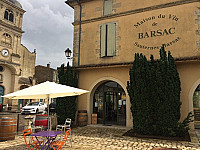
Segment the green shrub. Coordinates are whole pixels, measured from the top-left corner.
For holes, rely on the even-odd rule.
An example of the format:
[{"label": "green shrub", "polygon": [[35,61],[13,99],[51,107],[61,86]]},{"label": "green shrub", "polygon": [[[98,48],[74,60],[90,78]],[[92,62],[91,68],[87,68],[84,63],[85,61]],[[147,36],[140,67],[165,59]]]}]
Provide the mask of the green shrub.
[{"label": "green shrub", "polygon": [[[71,97],[71,96],[69,97],[65,97],[57,98],[56,101],[56,111],[58,118],[58,124],[64,124],[66,118],[71,118],[74,122],[77,108],[76,100],[78,98],[75,96]],[[73,68],[69,66],[69,64],[68,62],[66,69],[65,68],[63,63],[60,68],[58,70],[59,83],[65,85],[69,86],[76,87],[78,86],[78,82],[77,71],[72,69]]]},{"label": "green shrub", "polygon": [[167,136],[179,136],[185,134],[189,129],[189,122],[192,122],[190,113],[185,120],[181,123],[179,122],[180,118],[180,111],[181,103],[180,98],[181,88],[179,75],[176,66],[175,62],[170,52],[169,51],[167,55],[163,45],[160,50],[160,60],[155,61],[152,54],[149,62],[143,54],[135,54],[135,59],[133,63],[133,67],[129,70],[130,80],[127,84],[127,88],[130,98],[131,104],[131,109],[133,117],[133,127],[135,131],[144,134],[156,135]]}]

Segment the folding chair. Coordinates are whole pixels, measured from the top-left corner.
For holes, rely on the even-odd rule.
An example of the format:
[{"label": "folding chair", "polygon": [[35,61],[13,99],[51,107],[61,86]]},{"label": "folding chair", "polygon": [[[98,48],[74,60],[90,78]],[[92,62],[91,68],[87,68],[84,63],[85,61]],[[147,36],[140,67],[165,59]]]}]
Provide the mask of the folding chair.
[{"label": "folding chair", "polygon": [[[39,144],[37,140],[34,140],[32,136],[30,136],[32,133],[31,129],[27,129],[22,131],[23,133],[24,139],[27,146],[29,150],[38,149],[39,150],[40,148],[39,149]],[[25,136],[29,136],[29,140],[27,143],[27,137]],[[39,142],[42,143],[42,141]]]},{"label": "folding chair", "polygon": [[[71,129],[71,119],[69,118],[67,118],[64,125],[57,125],[56,127],[56,131],[63,131],[65,134],[66,129],[69,130],[67,129]],[[70,141],[70,144],[72,148],[71,135],[71,131],[70,134],[68,138],[68,141]],[[63,138],[63,137],[62,136],[62,138]]]},{"label": "folding chair", "polygon": [[61,149],[61,147],[65,144],[68,139],[69,136],[71,132],[71,129],[68,129],[66,132],[64,137],[62,141],[54,141],[51,143],[51,147],[55,150],[56,150],[55,147],[58,147],[57,150]]},{"label": "folding chair", "polygon": [[64,134],[66,129],[70,129],[71,123],[71,119],[69,118],[67,118],[64,125],[57,125],[56,127],[56,131],[64,131]]}]

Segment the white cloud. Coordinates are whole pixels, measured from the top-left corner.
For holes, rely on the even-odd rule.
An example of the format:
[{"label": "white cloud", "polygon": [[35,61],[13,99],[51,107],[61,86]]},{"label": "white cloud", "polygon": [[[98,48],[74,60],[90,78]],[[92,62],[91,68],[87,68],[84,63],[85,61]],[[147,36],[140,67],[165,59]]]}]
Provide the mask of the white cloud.
[{"label": "white cloud", "polygon": [[23,18],[23,29],[25,32],[22,37],[22,44],[26,46],[31,52],[34,49],[36,49],[36,65],[42,65],[46,66],[47,63],[51,62],[51,67],[55,68],[60,66],[62,63],[66,63],[67,60],[64,54],[64,50],[69,47],[72,50],[73,38],[73,24],[72,26],[73,18],[73,9],[64,3],[64,0],[18,0],[21,4],[23,8],[26,12]]}]

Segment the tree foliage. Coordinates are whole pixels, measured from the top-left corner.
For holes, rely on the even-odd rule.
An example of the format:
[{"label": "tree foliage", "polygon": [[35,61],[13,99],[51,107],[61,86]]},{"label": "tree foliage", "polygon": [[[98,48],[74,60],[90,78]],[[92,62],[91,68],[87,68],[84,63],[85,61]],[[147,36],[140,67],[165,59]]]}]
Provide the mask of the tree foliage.
[{"label": "tree foliage", "polygon": [[133,63],[133,67],[129,70],[130,80],[127,84],[127,89],[130,97],[131,103],[131,109],[133,117],[133,129],[137,132],[144,134],[156,135],[169,136],[181,136],[189,130],[188,126],[191,121],[191,113],[189,113],[185,120],[181,123],[179,122],[180,118],[180,111],[181,103],[180,98],[181,88],[179,75],[176,66],[175,62],[170,52],[166,53],[163,45],[160,50],[160,60],[155,61],[152,54],[149,62],[143,54],[135,54],[135,59]]},{"label": "tree foliage", "polygon": [[[63,125],[66,119],[67,118],[72,118],[70,119],[75,120],[75,116],[77,108],[76,101],[76,96],[72,96],[74,97],[67,97],[57,98],[56,103],[56,111],[58,118],[58,123]],[[69,63],[68,63],[66,68],[63,63],[59,69],[58,68],[58,73],[59,83],[65,85],[74,87],[78,87],[78,82],[77,71],[75,70],[70,66],[69,67]]]}]

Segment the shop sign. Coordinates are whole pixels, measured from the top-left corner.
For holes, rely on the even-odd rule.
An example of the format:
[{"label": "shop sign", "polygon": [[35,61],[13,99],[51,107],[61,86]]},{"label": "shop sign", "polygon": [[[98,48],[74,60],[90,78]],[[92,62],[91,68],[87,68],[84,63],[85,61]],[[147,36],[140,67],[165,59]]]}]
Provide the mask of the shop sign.
[{"label": "shop sign", "polygon": [[[177,25],[179,21],[179,17],[175,16],[177,15],[169,14],[168,15],[162,14],[158,14],[160,15],[151,16],[147,18],[144,18],[134,24],[134,28],[136,35],[136,39],[134,43],[134,47],[135,45],[138,49],[139,48],[147,50],[153,50],[160,49],[161,45],[164,44],[166,48],[167,47],[175,44],[181,40],[180,36],[178,34],[178,29]],[[157,43],[155,45],[151,44],[153,43]],[[165,23],[167,26],[169,27],[165,27]],[[150,24],[150,28],[149,26]]]}]

